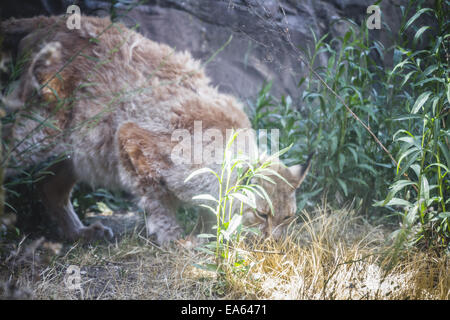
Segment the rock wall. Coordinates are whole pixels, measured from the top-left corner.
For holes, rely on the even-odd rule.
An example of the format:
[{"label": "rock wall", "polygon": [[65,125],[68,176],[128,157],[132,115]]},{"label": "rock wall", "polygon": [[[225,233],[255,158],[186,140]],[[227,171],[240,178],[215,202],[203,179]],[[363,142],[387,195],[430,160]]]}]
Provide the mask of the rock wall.
[{"label": "rock wall", "polygon": [[[138,6],[128,12],[128,4],[137,1],[131,0],[115,1],[114,11],[125,24],[132,26],[139,22],[139,31],[151,39],[168,44],[179,50],[189,50],[193,56],[205,62],[214,54],[218,53],[207,66],[207,73],[222,91],[232,93],[244,100],[248,98],[253,98],[266,80],[273,80],[273,93],[277,96],[288,94],[294,97],[301,95],[297,85],[301,75],[308,70],[300,61],[292,45],[305,48],[313,43],[313,32],[318,38],[327,33],[334,35],[344,35],[348,25],[341,18],[349,18],[360,24],[369,15],[365,12],[373,0],[187,0],[149,0],[147,4]],[[4,19],[10,17],[26,17],[38,14],[62,14],[73,1],[61,0],[25,0],[2,2],[0,6],[0,17]],[[402,0],[384,0],[381,5],[383,22],[390,26],[391,32],[384,25],[381,30],[371,30],[371,36],[387,46],[391,44],[389,38],[398,29],[400,22],[400,4],[407,2]],[[93,0],[80,0],[74,2],[80,6],[82,14],[101,16],[111,14],[111,1]],[[322,54],[318,60],[319,64],[326,65],[327,57]],[[232,34],[232,40],[223,50],[217,52],[227,41]]]}]

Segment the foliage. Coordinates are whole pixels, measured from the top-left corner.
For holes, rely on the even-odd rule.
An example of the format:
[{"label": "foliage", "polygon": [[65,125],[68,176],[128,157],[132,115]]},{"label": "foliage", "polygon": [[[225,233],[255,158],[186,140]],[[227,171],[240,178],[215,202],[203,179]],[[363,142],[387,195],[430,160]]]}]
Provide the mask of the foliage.
[{"label": "foliage", "polygon": [[83,218],[88,211],[96,212],[115,211],[122,211],[129,210],[133,206],[130,199],[130,196],[122,192],[109,190],[101,188],[97,189],[93,189],[88,186],[83,184],[79,184],[74,187],[73,196],[73,205],[77,212]]},{"label": "foliage", "polygon": [[[395,91],[397,101],[403,103],[403,114],[393,120],[398,123],[399,128],[393,136],[394,142],[400,146],[395,182],[390,186],[390,190],[385,200],[377,203],[379,205],[392,207],[402,220],[402,228],[396,232],[399,246],[419,242],[425,245],[448,249],[450,237],[450,181],[449,177],[450,157],[450,130],[449,126],[450,98],[449,58],[450,22],[444,10],[443,1],[436,1],[436,8],[421,8],[406,22],[401,30],[402,39],[406,38],[405,32],[412,27],[415,33],[412,43],[406,39],[395,48],[394,59],[395,66],[388,74],[388,83],[402,83]],[[423,14],[429,14],[434,20],[434,26],[415,26],[414,22]],[[417,44],[422,40],[425,45],[420,49]],[[431,31],[428,37],[423,37],[427,29]]]},{"label": "foliage", "polygon": [[[195,196],[193,200],[209,201],[214,203],[213,207],[202,203],[201,206],[211,211],[216,217],[215,234],[199,234],[199,238],[214,239],[199,249],[215,256],[215,263],[200,267],[222,272],[224,268],[238,269],[244,266],[244,262],[237,252],[229,249],[235,244],[239,243],[244,227],[242,223],[244,204],[256,210],[256,197],[264,198],[273,212],[271,200],[264,188],[254,182],[254,178],[264,179],[271,183],[275,183],[268,175],[276,176],[283,180],[285,179],[269,167],[288,149],[282,150],[264,159],[262,163],[260,159],[251,159],[247,154],[233,154],[233,144],[241,131],[237,131],[230,137],[225,149],[220,171],[216,172],[210,168],[205,167],[192,172],[184,181],[188,181],[199,174],[212,174],[216,177],[218,186],[218,199],[210,194],[203,194]],[[246,228],[246,230],[255,233],[259,231]]]},{"label": "foliage", "polygon": [[[383,206],[400,217],[402,228],[395,234],[398,244],[406,244],[405,240],[422,241],[445,248],[448,244],[449,232],[449,133],[448,121],[450,93],[448,41],[450,37],[448,18],[445,13],[449,1],[437,1],[434,8],[421,8],[422,2],[410,1],[406,8],[401,7],[403,15],[402,25],[392,48],[384,48],[380,42],[372,39],[364,23],[359,28],[353,21],[348,21],[350,27],[343,37],[330,38],[328,34],[319,39],[314,36],[314,47],[303,51],[312,67],[321,55],[327,55],[327,65],[315,69],[330,87],[343,98],[352,111],[367,124],[379,139],[396,157],[398,165],[392,164],[387,154],[382,151],[365,128],[358,124],[336,96],[311,74],[300,79],[299,84],[303,89],[303,95],[297,102],[288,97],[281,97],[280,101],[270,95],[270,83],[263,86],[253,107],[253,124],[255,128],[277,128],[281,129],[280,148],[294,143],[293,147],[285,156],[287,162],[300,162],[304,154],[317,149],[317,155],[308,179],[304,183],[302,189],[310,192],[299,194],[299,208],[319,201],[319,195],[324,192],[332,195],[332,202],[340,206],[343,200],[353,200],[371,217],[376,217],[375,213],[385,213],[379,206]],[[426,14],[435,19],[430,26],[418,26],[418,18]],[[374,200],[386,198],[384,201],[376,202],[377,207],[372,207]],[[391,56],[394,64],[385,63]],[[390,186],[387,198],[385,188]]]},{"label": "foliage", "polygon": [[[290,97],[281,97],[279,102],[268,95],[270,84],[264,86],[260,93],[255,107],[254,124],[258,128],[275,126],[281,130],[280,145],[281,149],[290,143],[295,143],[286,158],[286,162],[300,162],[304,155],[316,149],[317,153],[311,173],[302,186],[302,190],[314,190],[305,194],[299,194],[300,202],[298,208],[302,209],[309,200],[318,201],[323,192],[329,193],[341,206],[343,199],[355,198],[367,212],[373,198],[382,196],[382,188],[391,176],[381,169],[392,167],[368,133],[363,127],[355,123],[352,117],[335,95],[310,74],[299,81],[299,86],[304,86],[302,98],[294,104],[304,104],[300,111],[293,109],[294,103]],[[382,87],[382,70],[371,56],[374,47],[370,47],[366,30],[362,27],[358,29],[352,23],[344,37],[337,37],[326,43],[327,35],[315,40],[314,48],[306,53],[312,66],[319,55],[328,54],[328,66],[316,68],[319,73],[331,88],[340,95],[359,117],[367,120],[371,128],[377,135],[388,130],[389,123],[382,121],[382,117],[390,117],[391,109],[384,108],[384,102],[377,87]]]}]

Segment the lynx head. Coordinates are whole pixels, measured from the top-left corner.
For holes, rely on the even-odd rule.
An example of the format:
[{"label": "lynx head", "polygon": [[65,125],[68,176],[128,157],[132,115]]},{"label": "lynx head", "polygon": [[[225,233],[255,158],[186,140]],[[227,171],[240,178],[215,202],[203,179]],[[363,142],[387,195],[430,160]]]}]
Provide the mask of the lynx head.
[{"label": "lynx head", "polygon": [[265,238],[272,236],[275,240],[284,234],[288,226],[295,218],[297,208],[296,203],[296,189],[300,186],[310,169],[312,153],[304,165],[296,165],[289,167],[278,165],[270,167],[287,181],[283,181],[280,177],[273,175],[267,176],[275,182],[274,184],[264,179],[258,178],[253,181],[263,187],[267,193],[272,203],[273,215],[268,201],[256,196],[256,210],[248,207],[243,214],[243,224],[249,227],[258,227]]}]

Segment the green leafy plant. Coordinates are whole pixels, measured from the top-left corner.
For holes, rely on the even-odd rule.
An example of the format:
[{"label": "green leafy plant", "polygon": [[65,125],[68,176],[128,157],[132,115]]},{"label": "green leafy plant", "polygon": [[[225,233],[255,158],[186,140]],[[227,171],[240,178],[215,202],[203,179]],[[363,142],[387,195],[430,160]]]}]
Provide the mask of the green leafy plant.
[{"label": "green leafy plant", "polygon": [[[304,189],[313,191],[300,194],[298,208],[302,209],[308,202],[314,204],[324,192],[330,194],[337,204],[341,205],[344,200],[356,198],[364,211],[370,211],[375,189],[381,197],[381,188],[392,175],[382,170],[393,166],[388,163],[386,154],[381,153],[377,144],[370,136],[366,129],[355,122],[352,116],[336,96],[311,74],[299,80],[299,86],[303,86],[303,96],[294,101],[291,97],[283,97],[278,101],[270,95],[270,83],[263,87],[253,108],[253,125],[257,128],[268,128],[275,127],[280,129],[280,149],[292,143],[292,148],[285,156],[285,161],[290,164],[301,162],[305,155],[313,150],[317,151],[316,161],[309,179],[305,181]],[[328,34],[319,39],[314,36],[314,47],[305,51],[311,65],[314,65],[318,56],[324,54],[328,55],[328,66],[315,69],[330,87],[337,92],[360,118],[365,119],[375,133],[383,133],[383,137],[388,137],[385,132],[389,130],[381,119],[383,114],[389,116],[390,111],[384,110],[383,100],[379,98],[381,89],[375,89],[383,74],[370,52],[376,48],[369,44],[367,30],[364,25],[359,27],[350,21],[348,32],[342,37],[334,38],[327,43]]]},{"label": "green leafy plant", "polygon": [[262,164],[258,159],[254,160],[245,154],[233,154],[232,150],[233,143],[241,132],[237,131],[230,138],[226,146],[220,171],[216,172],[212,169],[207,167],[196,170],[187,177],[185,181],[189,181],[194,177],[201,174],[211,174],[217,179],[218,187],[218,197],[208,194],[197,195],[192,199],[212,202],[213,206],[202,204],[200,205],[214,214],[216,218],[216,224],[214,228],[217,234],[199,234],[198,238],[214,239],[199,249],[215,257],[215,263],[197,266],[222,273],[225,268],[235,268],[245,267],[243,258],[239,256],[238,252],[230,249],[241,240],[243,230],[258,234],[259,230],[244,228],[242,223],[244,204],[256,210],[256,196],[266,200],[273,214],[274,214],[271,200],[264,188],[253,182],[254,177],[275,183],[268,175],[278,177],[287,183],[289,183],[275,171],[269,167],[276,162],[279,156],[288,151],[288,147],[264,159]]},{"label": "green leafy plant", "polygon": [[130,198],[130,196],[122,192],[116,191],[111,191],[101,188],[93,190],[88,186],[83,184],[75,186],[72,196],[73,200],[73,204],[80,216],[83,218],[88,211],[97,212],[118,211],[122,211],[129,210],[133,208],[135,209]]},{"label": "green leafy plant", "polygon": [[[323,193],[328,193],[331,205],[342,206],[344,201],[353,201],[369,218],[392,217],[392,211],[399,217],[403,227],[393,235],[399,244],[407,232],[414,244],[420,242],[448,248],[449,230],[448,222],[449,176],[449,131],[448,122],[450,91],[449,86],[449,22],[447,16],[449,1],[436,1],[434,8],[423,7],[424,1],[409,1],[405,7],[400,7],[402,15],[401,26],[398,32],[389,29],[387,23],[382,26],[392,35],[393,47],[385,48],[382,43],[372,39],[371,35],[364,22],[359,26],[347,19],[348,31],[341,37],[330,38],[328,34],[318,38],[314,35],[314,43],[312,47],[300,50],[311,66],[315,66],[318,59],[324,55],[328,58],[325,66],[313,67],[310,74],[300,79],[298,84],[303,90],[302,97],[294,100],[289,97],[282,97],[278,100],[270,95],[271,83],[264,84],[252,108],[254,128],[281,128],[280,147],[293,143],[293,147],[285,156],[286,163],[301,161],[306,150],[317,150],[316,161],[303,189],[312,191],[299,195],[299,208],[318,202]],[[374,200],[386,198],[386,189],[391,185],[387,199],[373,206]],[[428,21],[425,16],[431,19],[430,25],[419,25],[420,21]],[[366,127],[355,121],[355,116],[364,121]],[[380,143],[387,148],[384,153],[380,147]]]},{"label": "green leafy plant", "polygon": [[[414,29],[413,41],[406,40],[395,48],[395,66],[389,74],[389,83],[400,83],[399,94],[404,104],[404,114],[394,119],[401,127],[393,136],[394,142],[401,145],[398,155],[398,165],[396,169],[396,181],[390,186],[390,190],[385,200],[378,202],[377,205],[389,207],[402,218],[402,228],[396,232],[398,246],[417,243],[448,249],[450,234],[449,220],[450,216],[450,181],[449,177],[450,155],[450,134],[448,118],[450,111],[450,89],[448,45],[450,38],[448,17],[445,13],[443,1],[437,1],[435,8],[421,8],[401,27],[401,35],[406,38],[405,32],[409,29]],[[434,19],[434,26],[416,26],[415,23],[421,15],[428,15]],[[418,50],[418,44],[422,39],[423,48]],[[433,35],[425,36],[427,30],[431,30]]]}]

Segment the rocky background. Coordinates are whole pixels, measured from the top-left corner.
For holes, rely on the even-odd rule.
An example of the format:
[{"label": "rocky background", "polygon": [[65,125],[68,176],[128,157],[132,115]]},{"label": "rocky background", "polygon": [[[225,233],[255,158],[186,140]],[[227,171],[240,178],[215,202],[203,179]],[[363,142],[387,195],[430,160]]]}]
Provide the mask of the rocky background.
[{"label": "rocky background", "polygon": [[[297,97],[302,92],[296,87],[302,74],[307,72],[307,67],[301,63],[293,46],[305,49],[313,43],[313,32],[318,39],[328,32],[332,35],[344,35],[349,23],[342,20],[348,18],[360,24],[368,17],[367,8],[374,0],[202,0],[149,0],[145,4],[136,6],[135,0],[118,0],[114,1],[86,0],[71,1],[65,0],[20,0],[15,1],[3,1],[0,5],[0,19],[12,17],[28,17],[40,14],[49,15],[64,14],[69,4],[78,4],[83,15],[115,15],[128,26],[134,26],[139,23],[139,31],[150,39],[168,44],[179,50],[189,50],[195,57],[205,62],[224,45],[232,34],[232,40],[207,66],[207,73],[223,92],[233,93],[244,101],[255,97],[265,81],[273,81],[273,94],[277,96],[286,95]],[[379,40],[386,48],[391,44],[390,37],[397,32],[400,21],[400,5],[405,4],[406,0],[384,0],[381,5],[382,13],[382,29],[370,31],[373,38]],[[320,55],[317,62],[321,66],[327,62],[327,56]],[[389,63],[389,57],[384,57],[384,61],[379,63]],[[134,8],[129,10],[131,4]]]}]

